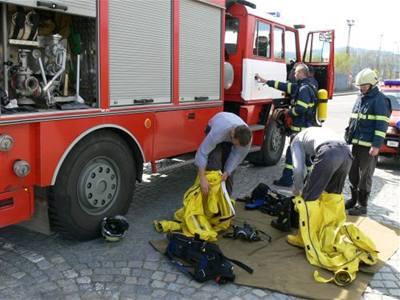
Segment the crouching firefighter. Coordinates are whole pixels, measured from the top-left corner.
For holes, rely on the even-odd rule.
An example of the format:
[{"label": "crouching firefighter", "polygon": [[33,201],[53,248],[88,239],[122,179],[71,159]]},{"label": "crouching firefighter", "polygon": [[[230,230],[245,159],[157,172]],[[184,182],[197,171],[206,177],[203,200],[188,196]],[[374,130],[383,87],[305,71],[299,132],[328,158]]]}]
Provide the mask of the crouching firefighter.
[{"label": "crouching firefighter", "polygon": [[[327,128],[317,127],[311,127],[304,130],[295,137],[291,144],[291,152],[293,159],[293,176],[294,182],[293,189],[293,193],[298,199],[299,195],[305,202],[312,202],[320,198],[324,192],[324,199],[332,198],[332,201],[336,201],[340,214],[344,216],[344,203],[342,193],[345,181],[350,169],[352,161],[352,156],[349,146],[338,136],[331,130]],[[305,179],[307,173],[305,159],[306,155],[313,158],[313,167],[306,180]],[[302,244],[299,236],[288,235],[287,239],[289,243],[296,245]]]},{"label": "crouching firefighter", "polygon": [[390,102],[378,88],[378,79],[376,73],[372,70],[367,68],[359,72],[356,77],[356,84],[360,89],[360,93],[354,105],[348,127],[346,129],[345,139],[348,144],[353,144],[352,151],[354,158],[350,171],[349,176],[351,187],[351,199],[347,201],[345,206],[349,215],[363,215],[367,213],[367,206],[372,184],[372,178],[376,165],[380,147],[384,141],[391,112]]},{"label": "crouching firefighter", "polygon": [[[319,127],[310,127],[296,135],[291,144],[291,151],[293,159],[294,184],[293,191],[295,197],[293,202],[299,218],[298,225],[299,231],[297,235],[287,235],[287,241],[292,245],[304,248],[309,263],[333,272],[332,276],[325,278],[317,271],[313,272],[315,281],[323,283],[332,282],[340,286],[349,285],[355,278],[361,262],[370,265],[377,263],[377,252],[374,243],[359,229],[353,224],[346,224],[346,216],[342,192],[346,178],[351,166],[353,158],[349,146],[330,129]],[[305,158],[306,154],[313,157],[313,167],[304,184],[306,171]]]},{"label": "crouching firefighter", "polygon": [[[284,83],[279,81],[271,80],[265,80],[256,74],[255,79],[260,82],[267,84],[270,87],[275,88],[284,92],[291,96],[291,106],[287,113],[287,114],[292,120],[290,128],[291,134],[292,134],[291,139],[298,133],[304,129],[313,125],[313,120],[315,119],[317,100],[317,91],[316,80],[310,76],[308,65],[301,63],[296,65],[294,75],[296,82],[294,83],[288,82]],[[275,185],[289,187],[293,185],[293,167],[290,146],[286,150],[285,167],[281,177],[273,182]]]}]

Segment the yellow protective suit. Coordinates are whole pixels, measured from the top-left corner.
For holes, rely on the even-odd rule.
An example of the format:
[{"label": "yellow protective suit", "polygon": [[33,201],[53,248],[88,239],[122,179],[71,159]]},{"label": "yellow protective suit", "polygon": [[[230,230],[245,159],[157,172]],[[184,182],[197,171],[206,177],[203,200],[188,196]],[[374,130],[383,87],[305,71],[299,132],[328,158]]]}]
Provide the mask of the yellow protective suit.
[{"label": "yellow protective suit", "polygon": [[217,241],[217,236],[219,231],[229,229],[232,217],[235,215],[234,202],[226,192],[225,183],[221,181],[221,175],[220,171],[207,171],[206,176],[210,184],[210,189],[207,197],[203,197],[200,186],[199,176],[197,177],[193,185],[185,192],[183,200],[183,207],[176,211],[174,215],[175,221],[154,221],[155,228],[159,232],[181,231],[184,235],[189,236],[199,235],[200,238],[207,241]]},{"label": "yellow protective suit", "polygon": [[332,278],[323,278],[318,271],[314,271],[314,277],[317,282],[333,282],[341,287],[351,283],[355,278],[361,262],[371,265],[377,263],[377,252],[374,243],[362,232],[354,224],[345,224],[346,218],[343,195],[323,193],[320,198],[314,201],[305,201],[300,196],[294,197],[295,208],[299,214],[299,238],[297,239],[292,236],[287,239],[299,243],[303,243],[308,261],[313,265],[318,266],[333,272]]}]

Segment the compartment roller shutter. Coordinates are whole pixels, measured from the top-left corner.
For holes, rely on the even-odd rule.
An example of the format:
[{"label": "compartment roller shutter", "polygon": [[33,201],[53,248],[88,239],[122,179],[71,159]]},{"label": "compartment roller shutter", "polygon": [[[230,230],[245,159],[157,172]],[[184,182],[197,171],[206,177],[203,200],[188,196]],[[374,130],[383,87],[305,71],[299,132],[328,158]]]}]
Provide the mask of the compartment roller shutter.
[{"label": "compartment roller shutter", "polygon": [[180,0],[180,64],[179,78],[180,76],[179,93],[180,101],[189,101],[202,100],[219,100],[221,91],[220,85],[221,67],[221,9],[215,6],[192,0]]},{"label": "compartment roller shutter", "polygon": [[152,99],[153,103],[165,103],[171,101],[171,38],[172,6],[171,1],[141,0],[132,0],[124,2],[117,0],[110,0],[109,5],[109,68],[110,106],[132,105],[148,99]]}]

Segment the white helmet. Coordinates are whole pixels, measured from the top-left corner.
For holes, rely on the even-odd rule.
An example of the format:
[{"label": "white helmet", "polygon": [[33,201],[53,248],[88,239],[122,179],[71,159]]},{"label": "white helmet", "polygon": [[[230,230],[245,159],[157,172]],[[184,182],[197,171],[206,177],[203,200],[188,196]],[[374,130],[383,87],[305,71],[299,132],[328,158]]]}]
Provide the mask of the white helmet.
[{"label": "white helmet", "polygon": [[378,77],[376,73],[372,70],[370,68],[366,68],[362,70],[356,75],[355,83],[358,87],[359,86],[367,84],[374,86],[377,84],[378,84]]}]

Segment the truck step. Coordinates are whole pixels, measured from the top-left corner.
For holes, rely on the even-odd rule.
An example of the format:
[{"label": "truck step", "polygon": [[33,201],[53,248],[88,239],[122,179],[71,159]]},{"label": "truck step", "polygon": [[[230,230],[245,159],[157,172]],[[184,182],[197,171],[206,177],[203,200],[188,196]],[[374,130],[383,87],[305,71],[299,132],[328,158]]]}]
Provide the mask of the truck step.
[{"label": "truck step", "polygon": [[[156,173],[162,173],[176,169],[185,166],[189,165],[194,163],[194,157],[195,153],[191,153],[172,158],[163,159],[161,160],[155,161],[155,165]],[[152,170],[151,162],[144,165],[144,173],[149,174],[151,174],[154,169]]]},{"label": "truck step", "polygon": [[252,124],[254,125],[249,125],[249,127],[252,132],[256,131],[263,130],[265,129],[265,125],[257,124]]},{"label": "truck step", "polygon": [[250,149],[249,153],[256,152],[261,150],[261,146],[256,145],[252,145]]}]

